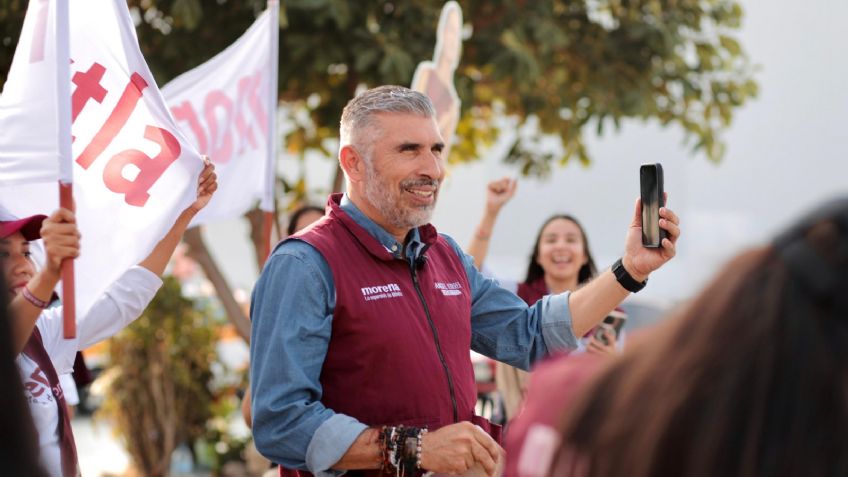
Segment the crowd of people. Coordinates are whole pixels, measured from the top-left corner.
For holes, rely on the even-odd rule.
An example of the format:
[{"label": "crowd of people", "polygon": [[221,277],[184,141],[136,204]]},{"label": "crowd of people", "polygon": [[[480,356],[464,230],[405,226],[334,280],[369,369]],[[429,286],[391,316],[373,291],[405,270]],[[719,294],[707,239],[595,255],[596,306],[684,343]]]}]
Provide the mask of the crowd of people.
[{"label": "crowd of people", "polygon": [[[492,476],[847,475],[848,456],[843,447],[848,421],[848,285],[848,198],[825,204],[764,246],[741,253],[699,294],[655,328],[628,336],[604,321],[626,319],[618,305],[676,255],[680,218],[669,207],[659,209],[659,225],[668,234],[657,249],[641,246],[641,204],[636,201],[620,259],[608,266],[594,262],[585,228],[572,215],[556,214],[540,225],[523,281],[512,284],[487,268],[486,259],[500,210],[516,193],[517,181],[507,178],[490,183],[484,213],[466,252],[449,236],[440,233],[429,223],[445,173],[444,144],[429,97],[401,86],[383,86],[361,92],[346,105],[340,123],[339,163],[346,177],[345,193],[330,195],[325,208],[304,208],[290,222],[289,236],[275,247],[256,284],[251,302],[251,386],[243,411],[252,428],[257,450],[280,467],[280,475],[487,475]],[[111,336],[138,316],[155,294],[167,262],[189,222],[216,190],[216,175],[209,164],[198,179],[197,196],[147,258],[121,276],[87,314],[79,318],[77,339],[61,338],[61,308],[47,308],[63,261],[86,252],[71,210],[59,209],[48,217],[0,217],[0,252],[8,294],[0,300],[4,392],[2,453],[14,475],[76,476],[78,472],[73,436],[58,375],[69,372],[77,350]],[[505,428],[474,413],[477,396],[471,350],[498,362],[497,379],[509,419]],[[30,242],[40,238],[44,243],[46,262],[38,271],[30,258]]]}]

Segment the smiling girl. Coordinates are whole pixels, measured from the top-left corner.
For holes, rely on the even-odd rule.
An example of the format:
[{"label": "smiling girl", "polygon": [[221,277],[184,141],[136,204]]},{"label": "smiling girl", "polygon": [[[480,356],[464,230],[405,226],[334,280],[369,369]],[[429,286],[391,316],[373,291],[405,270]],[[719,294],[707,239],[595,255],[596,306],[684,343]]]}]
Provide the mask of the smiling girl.
[{"label": "smiling girl", "polygon": [[[575,290],[592,279],[597,272],[584,229],[573,215],[557,214],[547,219],[543,224],[535,240],[525,279],[514,288],[515,293],[529,305],[533,305],[546,295]],[[501,208],[513,197],[517,186],[516,179],[504,178],[488,184],[485,214],[475,232],[468,250],[478,267],[482,267],[488,251],[490,237]],[[507,421],[517,414],[524,396],[529,373],[502,363],[496,363],[496,384],[504,403]],[[583,339],[578,348],[593,353],[612,355],[616,353],[616,337],[605,330],[607,344],[597,339],[590,333]],[[509,289],[509,280],[498,280]]]}]

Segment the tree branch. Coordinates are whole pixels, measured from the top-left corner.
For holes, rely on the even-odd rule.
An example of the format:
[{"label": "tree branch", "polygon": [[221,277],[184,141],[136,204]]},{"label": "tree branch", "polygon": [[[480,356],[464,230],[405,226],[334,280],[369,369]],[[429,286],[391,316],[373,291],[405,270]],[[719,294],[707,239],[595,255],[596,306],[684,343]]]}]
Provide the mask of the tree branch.
[{"label": "tree branch", "polygon": [[226,313],[228,319],[238,333],[246,342],[250,343],[250,321],[234,298],[232,291],[224,276],[216,264],[204,242],[199,227],[194,227],[187,230],[184,235],[184,241],[189,247],[188,255],[199,264],[207,277],[213,285]]}]

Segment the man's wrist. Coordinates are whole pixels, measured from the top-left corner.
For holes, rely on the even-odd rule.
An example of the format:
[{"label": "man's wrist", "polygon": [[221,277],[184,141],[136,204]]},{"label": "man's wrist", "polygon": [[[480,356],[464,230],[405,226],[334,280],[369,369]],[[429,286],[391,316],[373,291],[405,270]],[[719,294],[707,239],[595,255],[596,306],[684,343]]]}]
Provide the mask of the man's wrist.
[{"label": "man's wrist", "polygon": [[635,280],[639,282],[645,282],[649,277],[649,275],[636,272],[632,263],[629,256],[625,255],[621,259],[622,264],[624,268],[631,277]]},{"label": "man's wrist", "polygon": [[616,280],[620,286],[629,292],[636,293],[642,290],[647,283],[647,277],[642,278],[639,274],[635,277],[632,275],[624,264],[623,259],[619,259],[612,265],[611,270]]}]

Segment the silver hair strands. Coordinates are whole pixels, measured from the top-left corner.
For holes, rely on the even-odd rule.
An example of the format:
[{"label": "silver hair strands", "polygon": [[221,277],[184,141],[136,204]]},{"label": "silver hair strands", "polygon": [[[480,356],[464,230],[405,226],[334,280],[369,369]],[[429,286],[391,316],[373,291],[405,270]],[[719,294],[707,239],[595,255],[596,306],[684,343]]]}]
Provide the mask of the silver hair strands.
[{"label": "silver hair strands", "polygon": [[365,128],[371,124],[374,115],[382,113],[403,113],[431,117],[435,116],[435,109],[429,98],[424,94],[405,87],[393,85],[386,85],[367,90],[354,97],[345,107],[342,114],[340,125],[340,137],[342,145],[353,144],[354,136],[358,136]]}]

